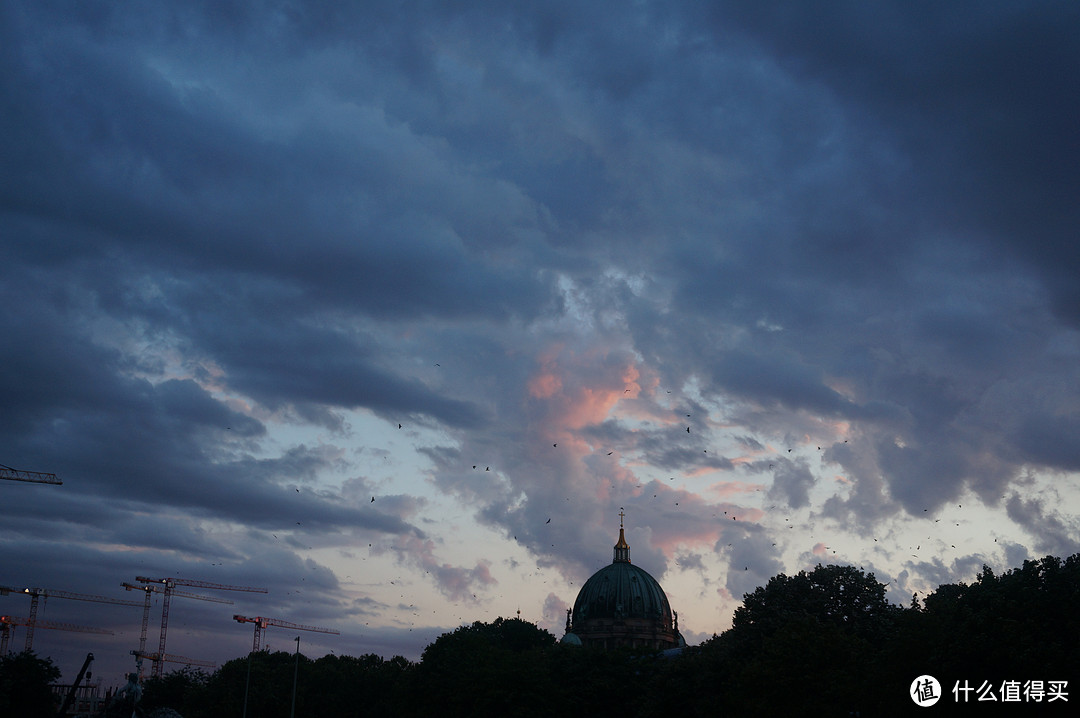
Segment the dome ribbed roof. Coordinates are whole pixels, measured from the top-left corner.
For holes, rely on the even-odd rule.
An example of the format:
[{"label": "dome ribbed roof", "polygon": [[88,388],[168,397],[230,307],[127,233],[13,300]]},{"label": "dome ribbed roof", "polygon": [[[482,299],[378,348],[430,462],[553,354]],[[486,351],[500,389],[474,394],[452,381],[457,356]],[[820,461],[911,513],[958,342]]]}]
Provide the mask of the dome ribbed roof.
[{"label": "dome ribbed roof", "polygon": [[579,592],[573,608],[574,623],[601,618],[639,618],[662,619],[664,625],[670,626],[672,615],[668,599],[658,582],[644,570],[626,561],[616,561],[598,571],[586,581]]}]

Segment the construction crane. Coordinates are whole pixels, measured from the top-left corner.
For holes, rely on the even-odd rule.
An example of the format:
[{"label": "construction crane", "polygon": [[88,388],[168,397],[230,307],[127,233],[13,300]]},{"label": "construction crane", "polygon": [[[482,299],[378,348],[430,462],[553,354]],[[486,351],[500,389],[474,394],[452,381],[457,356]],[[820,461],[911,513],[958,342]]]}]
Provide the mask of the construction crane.
[{"label": "construction crane", "polygon": [[154,665],[160,665],[161,662],[168,662],[181,663],[187,665],[216,668],[216,664],[207,661],[199,660],[171,654],[147,653],[143,651],[132,650],[131,654],[136,656],[138,660],[145,658],[150,659]]},{"label": "construction crane", "polygon": [[254,636],[252,652],[259,652],[261,637],[261,631],[269,626],[277,626],[296,630],[300,630],[330,634],[339,635],[338,631],[330,629],[301,625],[278,619],[259,617],[247,617],[240,615],[233,615],[234,620],[241,623],[254,623]]},{"label": "construction crane", "polygon": [[139,602],[96,595],[57,590],[34,588],[19,589],[6,586],[0,586],[0,595],[7,595],[11,593],[19,593],[29,595],[31,599],[31,605],[28,619],[25,648],[28,652],[32,648],[35,626],[37,622],[38,603],[40,597],[44,596],[46,600],[50,597],[120,605],[137,606],[141,605]]},{"label": "construction crane", "polygon": [[[151,600],[153,593],[164,593],[165,587],[159,584],[138,585],[122,582],[121,586],[127,590],[140,590],[144,592],[145,598],[140,637],[140,642],[138,652],[132,652],[136,657],[136,671],[138,678],[142,680],[142,657],[149,655],[145,651]],[[232,600],[192,593],[185,591],[173,589],[172,595],[225,604],[233,604]]]},{"label": "construction crane", "polygon": [[49,473],[31,471],[19,470],[0,464],[0,479],[26,482],[41,483],[59,485],[63,483],[55,474]]},{"label": "construction crane", "polygon": [[90,678],[88,670],[94,659],[93,653],[88,653],[84,662],[76,678],[64,700],[58,712],[58,716],[62,717],[66,715],[68,709],[74,701],[80,684],[85,674],[89,682]]},{"label": "construction crane", "polygon": [[[158,579],[137,576],[136,581],[146,584],[159,584],[163,586],[162,617],[158,651],[156,655],[161,656],[167,655],[165,651],[170,599],[176,586],[186,586],[190,587],[262,593],[268,593],[268,589],[262,588],[235,586],[208,582],[191,579],[175,578],[171,577]],[[162,660],[154,660],[152,671],[152,677],[162,677]]]},{"label": "construction crane", "polygon": [[49,629],[98,634],[103,635],[113,635],[112,631],[98,628],[81,626],[65,622],[37,621],[32,624],[29,617],[19,617],[4,615],[0,617],[0,631],[2,635],[0,639],[0,655],[7,655],[10,630],[10,626],[25,626],[32,630],[33,625],[43,629]]}]

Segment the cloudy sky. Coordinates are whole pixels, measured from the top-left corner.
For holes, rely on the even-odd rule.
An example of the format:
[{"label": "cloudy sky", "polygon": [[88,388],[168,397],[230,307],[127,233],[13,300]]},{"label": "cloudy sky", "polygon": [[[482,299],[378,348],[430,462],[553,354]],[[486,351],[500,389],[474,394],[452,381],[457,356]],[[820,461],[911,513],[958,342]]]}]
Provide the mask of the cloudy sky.
[{"label": "cloudy sky", "polygon": [[[303,652],[417,657],[431,639],[466,622],[519,614],[558,634],[583,579],[610,561],[623,508],[632,560],[663,583],[690,644],[726,629],[742,595],[776,575],[835,561],[874,571],[896,601],[1034,557],[1080,551],[1080,131],[1080,7],[1071,2],[723,3],[366,3],[218,1],[198,3],[33,2],[0,6],[0,465],[58,474],[63,486],[0,481],[0,583],[142,600],[119,585],[147,575],[268,589],[266,594],[192,588],[236,604],[173,599],[167,652],[218,663],[247,653],[254,631],[233,613],[335,629],[340,635],[300,633]],[[49,599],[38,618],[110,629],[113,637],[37,630],[34,647],[72,677],[90,649],[107,684],[134,665],[142,608]],[[263,644],[291,651],[297,631],[268,628]],[[28,598],[0,597],[0,613],[26,616]],[[150,647],[156,649],[160,602],[150,616]]]}]

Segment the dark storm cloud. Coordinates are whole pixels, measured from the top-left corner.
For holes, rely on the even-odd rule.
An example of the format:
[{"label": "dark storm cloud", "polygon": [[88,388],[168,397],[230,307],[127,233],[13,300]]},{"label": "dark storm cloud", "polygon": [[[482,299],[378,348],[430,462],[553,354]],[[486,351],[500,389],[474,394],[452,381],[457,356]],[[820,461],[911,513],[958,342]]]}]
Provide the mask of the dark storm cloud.
[{"label": "dark storm cloud", "polygon": [[[0,463],[60,473],[65,486],[5,486],[5,549],[83,584],[132,571],[100,546],[124,545],[164,576],[227,567],[235,582],[273,583],[277,609],[301,609],[311,595],[319,617],[365,610],[376,624],[405,599],[345,595],[325,567],[304,563],[302,550],[372,544],[424,585],[463,602],[495,589],[503,556],[442,557],[440,505],[455,500],[546,568],[580,579],[608,558],[623,507],[635,558],[660,576],[673,558],[699,571],[714,558],[727,566],[725,590],[737,598],[785,568],[766,523],[731,495],[715,504],[689,488],[694,477],[717,471],[773,479],[758,497],[820,513],[862,535],[906,516],[930,516],[969,490],[991,509],[1006,496],[1008,517],[1048,551],[1076,548],[1072,509],[1028,493],[1032,473],[1066,483],[1077,466],[1077,224],[1080,169],[1076,131],[1080,14],[1073,3],[585,4],[264,2],[4,5],[0,18],[0,324]],[[954,580],[972,563],[911,562],[911,580]],[[351,421],[405,424],[397,443],[359,437]],[[356,474],[357,440],[402,476]],[[381,627],[367,645],[400,646],[403,634]],[[323,479],[349,475],[337,489]]]},{"label": "dark storm cloud", "polygon": [[772,485],[768,491],[769,499],[781,499],[791,508],[796,509],[806,507],[809,503],[809,491],[815,483],[815,477],[805,462],[794,462],[783,460],[774,472]]},{"label": "dark storm cloud", "polygon": [[775,402],[793,410],[803,409],[828,416],[841,413],[845,403],[836,392],[824,386],[820,372],[797,362],[786,362],[775,356],[765,355],[753,356],[735,352],[722,355],[714,366],[714,376],[722,393],[752,397],[754,401],[767,404]]},{"label": "dark storm cloud", "polygon": [[1066,471],[1075,471],[1080,469],[1080,447],[1075,438],[1080,435],[1080,415],[1072,413],[1065,415],[1044,415],[1027,417],[1020,427],[1016,439],[1017,447],[1024,458],[1035,463]]},{"label": "dark storm cloud", "polygon": [[1080,150],[1072,120],[1080,106],[1071,71],[1080,61],[1080,50],[1073,34],[1080,21],[1080,11],[1073,3],[919,3],[888,6],[841,2],[822,9],[796,2],[753,6],[737,3],[716,5],[717,28],[740,27],[778,57],[796,75],[821,82],[889,127],[904,150],[927,169],[918,175],[927,209],[941,218],[969,222],[991,242],[987,250],[1012,252],[1041,268],[1062,314],[1076,322],[1075,283],[1065,281],[1080,259],[1070,233],[1077,221],[1077,205],[1069,200],[1080,188]]},{"label": "dark storm cloud", "polygon": [[1035,551],[1039,554],[1048,553],[1059,556],[1071,555],[1080,549],[1080,541],[1074,538],[1076,534],[1075,517],[1062,515],[1057,511],[1045,505],[1045,500],[1038,498],[1023,499],[1017,492],[1009,497],[1006,505],[1009,517],[1029,531],[1036,537]]}]

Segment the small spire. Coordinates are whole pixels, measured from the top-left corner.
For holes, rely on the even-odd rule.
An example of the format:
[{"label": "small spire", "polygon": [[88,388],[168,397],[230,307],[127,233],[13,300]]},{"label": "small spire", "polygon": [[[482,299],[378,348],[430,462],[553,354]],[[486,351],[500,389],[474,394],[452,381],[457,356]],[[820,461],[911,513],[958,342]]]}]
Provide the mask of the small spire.
[{"label": "small spire", "polygon": [[625,539],[624,530],[623,519],[625,515],[621,506],[620,509],[620,532],[618,542],[614,547],[614,555],[613,562],[623,562],[630,563],[629,550],[629,546]]}]

